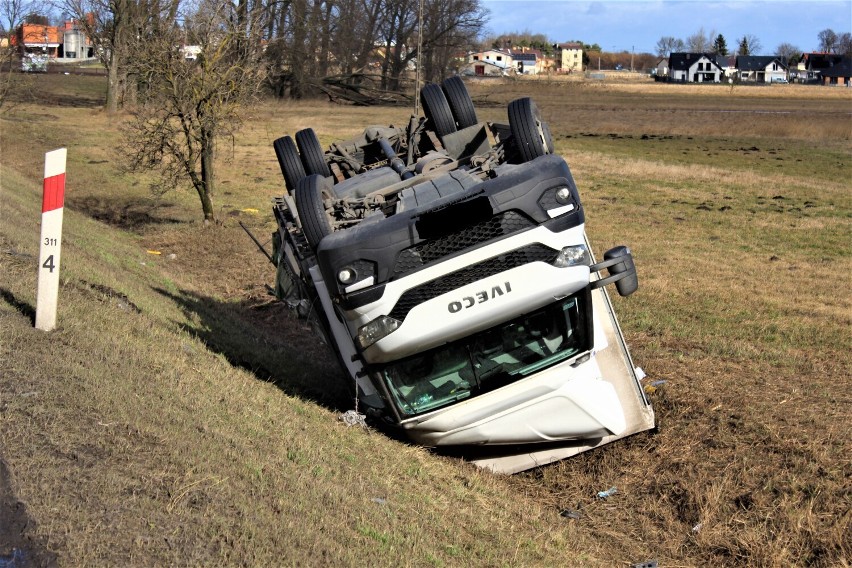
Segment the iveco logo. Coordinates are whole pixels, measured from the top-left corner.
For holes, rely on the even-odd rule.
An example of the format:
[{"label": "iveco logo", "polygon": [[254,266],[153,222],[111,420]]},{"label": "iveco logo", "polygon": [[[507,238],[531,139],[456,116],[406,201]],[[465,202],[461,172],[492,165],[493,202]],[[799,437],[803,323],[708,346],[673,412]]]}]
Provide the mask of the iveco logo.
[{"label": "iveco logo", "polygon": [[474,295],[465,297],[460,301],[453,301],[448,304],[448,311],[455,314],[465,308],[471,308],[476,304],[480,304],[503,295],[512,291],[511,286],[509,282],[505,282],[502,287],[498,285],[491,288],[490,293],[486,290],[480,291]]}]

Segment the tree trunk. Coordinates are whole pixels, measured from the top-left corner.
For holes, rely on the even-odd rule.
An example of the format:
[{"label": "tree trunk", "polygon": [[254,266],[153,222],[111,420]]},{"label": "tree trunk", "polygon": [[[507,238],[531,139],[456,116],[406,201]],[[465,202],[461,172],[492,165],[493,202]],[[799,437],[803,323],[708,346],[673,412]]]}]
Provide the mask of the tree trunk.
[{"label": "tree trunk", "polygon": [[107,85],[106,102],[105,106],[107,113],[112,114],[116,113],[118,109],[119,85],[119,81],[117,59],[114,53],[109,57],[109,64],[107,67],[108,78]]},{"label": "tree trunk", "polygon": [[215,179],[214,172],[214,164],[215,146],[213,134],[206,128],[202,128],[201,153],[201,176],[200,183],[195,184],[201,203],[205,222],[214,221],[214,214],[212,202],[212,197]]}]

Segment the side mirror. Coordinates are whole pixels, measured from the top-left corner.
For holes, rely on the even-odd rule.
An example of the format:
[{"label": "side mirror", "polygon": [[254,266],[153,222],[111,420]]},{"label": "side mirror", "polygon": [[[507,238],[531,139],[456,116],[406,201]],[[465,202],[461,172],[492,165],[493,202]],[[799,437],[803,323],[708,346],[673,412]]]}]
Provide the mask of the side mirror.
[{"label": "side mirror", "polygon": [[600,288],[614,282],[620,296],[628,296],[638,290],[638,278],[631,252],[627,246],[618,246],[607,251],[604,255],[604,261],[591,266],[590,271],[595,273],[607,267],[609,276],[602,278],[591,283],[592,289]]}]

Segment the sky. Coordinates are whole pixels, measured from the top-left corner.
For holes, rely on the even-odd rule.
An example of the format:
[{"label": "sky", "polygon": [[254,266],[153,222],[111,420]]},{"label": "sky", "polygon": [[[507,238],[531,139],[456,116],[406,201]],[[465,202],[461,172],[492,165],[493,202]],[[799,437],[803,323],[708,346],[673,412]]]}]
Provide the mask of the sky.
[{"label": "sky", "polygon": [[481,0],[481,4],[490,11],[489,21],[486,27],[490,35],[525,31],[544,34],[554,42],[577,40],[587,44],[597,43],[604,51],[628,51],[656,53],[656,44],[661,37],[670,36],[684,40],[703,28],[705,33],[723,34],[729,50],[735,50],[738,39],[746,35],[756,36],[762,47],[760,55],[772,55],[780,43],[790,43],[804,52],[817,51],[819,44],[818,33],[828,27],[838,33],[852,31],[852,0],[809,1],[795,0],[737,0],[719,1],[697,0],[607,0],[599,1],[563,0]]}]

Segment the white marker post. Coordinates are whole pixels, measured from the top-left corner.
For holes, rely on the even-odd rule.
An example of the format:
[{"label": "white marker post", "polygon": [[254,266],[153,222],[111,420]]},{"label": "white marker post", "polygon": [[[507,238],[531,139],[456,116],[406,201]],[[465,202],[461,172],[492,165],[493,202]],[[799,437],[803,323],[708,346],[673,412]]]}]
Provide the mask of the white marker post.
[{"label": "white marker post", "polygon": [[49,331],[55,328],[58,296],[59,273],[65,186],[65,177],[67,149],[64,148],[45,153],[45,159],[39,267],[35,328],[45,331]]}]

